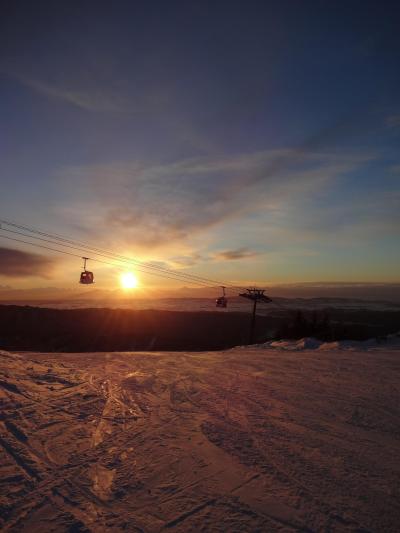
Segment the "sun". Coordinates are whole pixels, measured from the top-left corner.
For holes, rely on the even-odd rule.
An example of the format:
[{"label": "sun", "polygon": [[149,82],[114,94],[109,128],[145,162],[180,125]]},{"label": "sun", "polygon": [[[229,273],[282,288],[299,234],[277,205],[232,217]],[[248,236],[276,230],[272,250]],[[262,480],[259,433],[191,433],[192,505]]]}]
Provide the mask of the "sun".
[{"label": "sun", "polygon": [[120,275],[120,283],[122,288],[126,290],[134,289],[138,287],[139,282],[137,276],[131,272],[127,272]]}]

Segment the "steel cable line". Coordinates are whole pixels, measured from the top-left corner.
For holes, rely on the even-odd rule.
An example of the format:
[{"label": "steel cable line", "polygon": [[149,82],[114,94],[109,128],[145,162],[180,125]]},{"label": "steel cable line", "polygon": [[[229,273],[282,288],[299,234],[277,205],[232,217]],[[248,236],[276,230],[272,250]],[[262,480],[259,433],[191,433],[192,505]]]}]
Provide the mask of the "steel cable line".
[{"label": "steel cable line", "polygon": [[[13,241],[26,244],[40,248],[50,250],[54,252],[60,253],[71,256],[77,258],[82,259],[82,256],[74,253],[63,250],[61,250],[47,246],[23,240],[10,237],[4,235],[0,235],[0,239],[1,238]],[[96,258],[90,257],[86,259],[110,266],[117,269],[122,272],[126,271],[121,265],[114,263],[109,262]],[[139,267],[136,269],[140,272],[160,277],[171,279],[175,281],[182,281],[182,279],[176,278],[165,274],[146,271]],[[199,282],[192,281],[186,280],[188,282],[199,286]],[[216,289],[208,285],[203,285],[204,287],[211,288]]]},{"label": "steel cable line", "polygon": [[[138,265],[144,268],[148,268],[162,272],[169,275],[179,276],[181,278],[186,278],[189,280],[198,281],[209,286],[215,287],[215,285],[222,286],[224,282],[203,277],[183,272],[179,273],[175,272],[171,269],[164,268],[150,263],[146,263],[99,248],[87,244],[80,241],[76,241],[54,234],[47,233],[24,226],[5,220],[0,220],[1,223],[39,235],[50,237],[52,239],[58,241],[54,244],[60,245],[60,241],[76,246],[78,244],[86,249],[96,253],[97,254],[131,264]],[[230,291],[247,290],[247,288],[226,283],[224,286]],[[29,236],[22,234],[30,238],[36,238],[29,235]],[[6,231],[11,231],[4,228],[1,228]]]},{"label": "steel cable line", "polygon": [[[216,288],[214,285],[210,285],[200,281],[187,279],[182,279],[179,273],[171,271],[171,275],[164,273],[155,272],[149,271],[145,265],[140,265],[138,266],[134,265],[136,270],[144,273],[156,275],[170,278],[179,281],[183,281],[214,289]],[[78,250],[82,251],[86,253],[87,250],[83,248],[79,248],[75,246],[65,244],[31,235],[27,235],[24,233],[6,229],[0,227],[1,231],[5,231],[9,233],[15,234],[29,238],[38,240],[59,246],[67,247],[74,250]],[[96,252],[95,255],[101,255],[105,257],[110,257]],[[91,257],[87,259],[101,261],[97,259],[92,257]],[[28,242],[27,244],[35,245],[36,244]],[[116,259],[116,261],[125,262],[121,260]],[[61,252],[63,250],[55,250]],[[82,257],[81,255],[76,257]]]},{"label": "steel cable line", "polygon": [[[82,259],[82,256],[63,250],[56,249],[48,246],[38,244],[23,240],[5,236],[0,234],[0,237],[9,240],[26,244],[60,253],[81,259]],[[88,257],[87,259],[103,264],[113,267],[122,272],[125,272],[125,270],[122,266],[115,263],[111,263],[103,260],[91,257]],[[157,276],[171,279],[177,281],[183,281],[180,279],[171,277],[165,274],[157,274],[153,272],[150,272],[137,268],[138,271],[143,273],[150,274]],[[216,288],[212,287],[206,286],[209,288]]]},{"label": "steel cable line", "polygon": [[[236,292],[239,290],[247,290],[247,287],[238,286],[216,280],[195,275],[183,272],[181,273],[149,263],[145,263],[138,260],[129,258],[106,250],[89,245],[80,241],[75,241],[61,236],[40,231],[30,227],[21,225],[5,220],[0,220],[0,224],[4,224],[13,227],[35,234],[50,238],[58,242],[51,242],[54,244],[61,245],[60,241],[68,244],[61,244],[64,246],[71,245],[71,247],[77,248],[77,245],[96,254],[133,265],[148,269],[156,270],[165,274],[179,277],[181,281],[196,281],[200,285],[204,285],[215,288],[215,284],[219,286],[225,286],[228,290]],[[39,238],[29,235],[21,234],[29,238]],[[13,231],[2,227],[3,230],[11,232]],[[181,278],[186,278],[185,280]]]},{"label": "steel cable line", "polygon": [[[75,241],[59,236],[56,234],[50,234],[24,226],[18,225],[4,220],[0,220],[1,223],[22,229],[29,232],[50,237],[54,240],[70,243],[75,245],[78,244],[89,250],[99,252],[99,254],[126,262],[137,264],[140,266],[157,270],[170,274],[176,275],[178,274],[171,269],[167,269],[151,263],[146,263],[133,259],[99,248],[94,247],[80,241]],[[213,280],[182,272],[184,273],[179,273],[179,277],[186,277],[190,279],[194,279],[205,282],[209,285],[210,282],[221,285],[222,281]],[[227,284],[228,287],[239,289],[246,289],[243,287],[238,287]]]},{"label": "steel cable line", "polygon": [[[82,260],[82,256],[68,251],[62,250],[39,244],[7,236],[0,234],[0,237],[9,240],[30,245],[36,247],[48,250],[77,258]],[[164,273],[157,273],[150,271],[150,272],[139,267],[135,267],[139,272],[177,281],[185,281],[192,284],[202,286],[205,288],[215,289],[217,287],[208,285],[192,280],[183,280],[178,277],[173,277]],[[121,272],[126,271],[121,265],[96,258],[88,257],[87,259],[115,268]],[[271,298],[271,302],[285,310],[289,310],[287,307]],[[0,228],[2,230],[8,231],[16,234],[23,235],[31,239],[31,237],[21,233],[10,230],[5,230],[4,228]],[[39,240],[52,243],[54,242],[44,239]],[[258,305],[263,305],[260,301]],[[62,245],[59,243],[55,243],[53,244]],[[75,249],[71,245],[70,248]]]},{"label": "steel cable line", "polygon": [[[44,245],[10,237],[0,234],[0,238],[6,239],[12,241],[21,243],[44,249],[81,259],[82,259],[82,256],[71,252],[54,248]],[[207,285],[194,280],[183,280],[178,277],[173,277],[165,273],[154,272],[142,269],[141,267],[135,267],[139,272],[176,281],[185,281],[185,282],[211,289],[217,289],[213,286]],[[87,259],[112,267],[123,273],[125,270],[121,265],[96,258],[91,257],[87,257]],[[275,300],[276,299],[271,299],[271,303],[275,304],[285,310],[289,310],[288,308]],[[43,239],[39,239],[43,241],[52,243],[53,242]],[[73,249],[77,249],[71,246],[69,247]],[[25,235],[21,233],[18,233],[20,235]],[[62,243],[54,243],[58,245]],[[258,305],[262,305],[261,301]],[[12,233],[17,233],[17,232],[12,231]],[[26,237],[31,238],[31,235]],[[1,228],[4,232],[4,228]]]}]

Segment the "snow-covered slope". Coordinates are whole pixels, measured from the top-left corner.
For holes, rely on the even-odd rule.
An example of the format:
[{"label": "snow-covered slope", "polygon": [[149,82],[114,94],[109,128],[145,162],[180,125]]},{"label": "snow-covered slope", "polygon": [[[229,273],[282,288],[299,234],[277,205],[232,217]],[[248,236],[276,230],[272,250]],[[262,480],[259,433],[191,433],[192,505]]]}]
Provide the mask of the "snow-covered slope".
[{"label": "snow-covered slope", "polygon": [[257,531],[398,531],[400,465],[398,460],[400,449],[400,349],[393,340],[388,346],[343,345],[327,346],[308,339],[292,344],[287,342],[208,353],[168,353],[14,354],[0,351],[0,528],[4,531],[180,531],[252,532]]}]

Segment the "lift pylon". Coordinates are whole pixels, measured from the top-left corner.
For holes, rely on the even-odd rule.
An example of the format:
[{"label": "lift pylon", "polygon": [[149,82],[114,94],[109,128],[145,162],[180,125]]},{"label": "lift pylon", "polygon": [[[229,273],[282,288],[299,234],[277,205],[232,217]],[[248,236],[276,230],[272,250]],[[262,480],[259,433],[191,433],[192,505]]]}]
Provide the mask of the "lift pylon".
[{"label": "lift pylon", "polygon": [[249,340],[249,344],[253,344],[255,326],[256,318],[256,312],[257,302],[269,303],[273,301],[265,294],[264,295],[265,289],[252,288],[247,290],[247,292],[238,294],[242,297],[253,301],[253,307],[250,328]]}]

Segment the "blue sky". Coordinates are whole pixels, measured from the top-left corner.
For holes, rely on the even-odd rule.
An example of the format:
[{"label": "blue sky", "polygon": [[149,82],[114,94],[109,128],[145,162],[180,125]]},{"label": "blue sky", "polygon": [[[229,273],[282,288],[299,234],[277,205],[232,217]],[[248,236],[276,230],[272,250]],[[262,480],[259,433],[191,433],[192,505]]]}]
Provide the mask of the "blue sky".
[{"label": "blue sky", "polygon": [[[153,259],[170,266],[232,281],[265,283],[311,281],[398,281],[400,172],[400,76],[399,9],[394,2],[221,2],[46,2],[34,3],[14,1],[4,9],[1,24],[0,84],[1,130],[0,147],[1,217],[88,241],[144,260]],[[70,260],[57,258],[53,273],[65,285],[75,266]],[[12,284],[39,285],[53,280],[41,279],[40,261],[35,263],[35,275],[11,280]],[[10,271],[0,272],[0,281],[9,283]],[[0,247],[15,248],[4,240]]]}]

